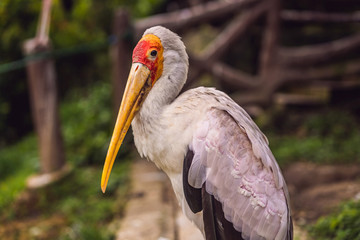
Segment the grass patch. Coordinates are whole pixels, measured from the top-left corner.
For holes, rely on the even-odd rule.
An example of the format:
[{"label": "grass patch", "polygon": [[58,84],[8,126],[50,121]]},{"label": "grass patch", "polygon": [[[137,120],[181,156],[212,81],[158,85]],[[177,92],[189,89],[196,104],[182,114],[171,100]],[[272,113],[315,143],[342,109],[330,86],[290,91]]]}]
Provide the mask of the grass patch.
[{"label": "grass patch", "polygon": [[310,228],[310,234],[318,240],[360,240],[360,201],[354,202],[350,201],[342,205],[338,211],[334,213],[329,216],[320,218],[315,225]]},{"label": "grass patch", "polygon": [[61,232],[59,239],[112,239],[114,232],[110,231],[107,225],[114,217],[122,214],[126,199],[126,195],[129,185],[128,171],[129,165],[129,161],[123,161],[114,167],[112,173],[112,184],[104,196],[100,190],[100,186],[99,181],[101,177],[101,173],[98,168],[91,167],[83,168],[74,171],[70,177],[53,187],[42,190],[38,195],[40,199],[39,209],[43,212],[53,214],[52,209],[65,216],[68,223],[66,230]]},{"label": "grass patch", "polygon": [[6,209],[7,207],[24,188],[26,178],[31,174],[35,172],[39,169],[39,165],[36,139],[34,135],[30,135],[19,142],[19,143],[0,150],[0,174],[1,178],[0,183],[0,209]]},{"label": "grass patch", "polygon": [[[51,238],[71,240],[102,240],[113,239],[115,232],[107,226],[115,218],[122,215],[126,201],[126,196],[129,186],[129,177],[128,173],[130,161],[125,159],[113,167],[110,185],[105,195],[100,190],[100,185],[101,171],[95,166],[84,167],[76,169],[66,178],[57,183],[35,191],[28,191],[21,193],[26,196],[26,201],[18,201],[12,204],[1,216],[0,225],[5,223],[16,226],[20,224],[20,228],[15,227],[9,232],[2,236],[1,232],[7,232],[0,226],[0,238],[3,239],[17,239],[17,236],[23,236],[19,239],[47,239]],[[54,217],[56,219],[61,218],[62,222],[53,221]],[[34,230],[36,230],[36,236],[34,236]]]},{"label": "grass patch", "polygon": [[[280,165],[286,165],[295,161],[309,161],[321,164],[334,163],[349,163],[360,162],[360,130],[356,117],[347,112],[331,110],[299,116],[290,116],[278,115],[271,119],[264,127],[266,134],[269,140],[271,149]],[[273,129],[268,126],[275,126]]]},{"label": "grass patch", "polygon": [[360,135],[353,135],[341,140],[332,137],[312,136],[303,137],[289,136],[279,136],[269,135],[270,142],[270,146],[280,165],[285,165],[295,161],[308,161],[321,164],[340,163],[353,163],[359,161],[360,151],[358,147],[360,144]]}]

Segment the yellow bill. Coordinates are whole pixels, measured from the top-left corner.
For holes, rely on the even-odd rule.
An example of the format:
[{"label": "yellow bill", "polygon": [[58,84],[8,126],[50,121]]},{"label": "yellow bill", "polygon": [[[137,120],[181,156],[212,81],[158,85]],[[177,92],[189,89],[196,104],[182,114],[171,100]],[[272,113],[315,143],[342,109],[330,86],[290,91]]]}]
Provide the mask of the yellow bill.
[{"label": "yellow bill", "polygon": [[105,192],[109,178],[116,156],[133,119],[135,114],[139,109],[146,96],[150,90],[151,86],[150,71],[148,67],[141,63],[133,63],[130,72],[117,118],[115,126],[109,147],[103,169],[101,181],[101,187],[103,194]]}]

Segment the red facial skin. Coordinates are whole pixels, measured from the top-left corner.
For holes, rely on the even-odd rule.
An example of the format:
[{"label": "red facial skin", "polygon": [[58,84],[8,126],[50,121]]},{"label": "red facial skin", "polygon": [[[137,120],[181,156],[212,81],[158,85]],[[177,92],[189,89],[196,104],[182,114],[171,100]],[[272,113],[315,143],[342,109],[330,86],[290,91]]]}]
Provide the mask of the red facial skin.
[{"label": "red facial skin", "polygon": [[[151,80],[153,85],[155,81],[156,81],[159,76],[158,75],[162,73],[162,68],[160,67],[159,69],[159,61],[162,57],[162,47],[160,41],[161,40],[154,39],[154,35],[148,37],[146,36],[139,41],[139,42],[134,49],[133,54],[133,63],[141,63],[148,67],[151,73]],[[150,54],[152,50],[157,50],[157,54],[156,57],[152,57]],[[161,72],[158,71],[161,70]]]}]

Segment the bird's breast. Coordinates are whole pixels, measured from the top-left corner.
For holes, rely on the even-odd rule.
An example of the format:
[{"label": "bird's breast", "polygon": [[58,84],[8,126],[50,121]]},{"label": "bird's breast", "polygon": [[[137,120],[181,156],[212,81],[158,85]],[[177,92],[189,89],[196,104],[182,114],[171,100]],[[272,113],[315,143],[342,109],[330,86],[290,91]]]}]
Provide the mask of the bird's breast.
[{"label": "bird's breast", "polygon": [[167,118],[166,115],[153,122],[145,121],[138,116],[133,119],[132,126],[135,144],[140,155],[154,162],[162,170],[169,175],[174,174],[181,174],[183,161],[191,135],[190,126],[182,126],[185,124],[180,124],[181,120],[174,117]]}]

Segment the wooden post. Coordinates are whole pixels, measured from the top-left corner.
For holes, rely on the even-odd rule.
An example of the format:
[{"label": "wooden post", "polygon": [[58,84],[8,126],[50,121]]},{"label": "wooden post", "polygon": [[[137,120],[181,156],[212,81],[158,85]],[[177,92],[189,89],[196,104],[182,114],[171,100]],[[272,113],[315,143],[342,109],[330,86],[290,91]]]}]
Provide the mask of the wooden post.
[{"label": "wooden post", "polygon": [[[41,169],[41,173],[48,173],[56,171],[62,168],[65,163],[63,141],[60,129],[60,124],[58,112],[57,92],[56,83],[56,79],[54,63],[53,59],[46,58],[27,62],[28,84],[29,86],[33,120],[36,130],[38,136],[40,157]],[[43,53],[48,51],[51,49],[49,40],[41,41],[37,38],[36,38],[25,41],[24,46],[25,55],[30,55],[36,53]]]},{"label": "wooden post", "polygon": [[264,32],[264,36],[262,44],[262,49],[260,63],[260,73],[262,77],[268,78],[268,74],[274,70],[274,67],[278,67],[278,55],[279,35],[281,4],[281,0],[266,0],[268,3],[268,10],[266,20],[266,27]]},{"label": "wooden post", "polygon": [[268,4],[268,10],[266,18],[266,25],[262,45],[262,49],[260,59],[260,74],[261,80],[263,84],[258,94],[262,95],[266,103],[270,104],[274,93],[280,85],[282,80],[279,58],[279,40],[280,22],[281,4],[281,0],[267,0]]},{"label": "wooden post", "polygon": [[116,37],[117,41],[110,49],[110,55],[112,63],[112,76],[113,96],[113,100],[114,114],[118,114],[117,113],[119,109],[126,83],[129,72],[131,65],[132,48],[131,29],[132,29],[131,22],[128,12],[123,9],[118,9],[115,13],[113,27],[113,33]]}]

